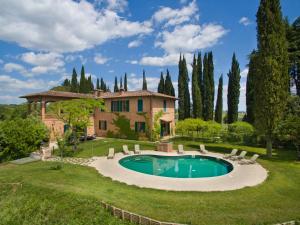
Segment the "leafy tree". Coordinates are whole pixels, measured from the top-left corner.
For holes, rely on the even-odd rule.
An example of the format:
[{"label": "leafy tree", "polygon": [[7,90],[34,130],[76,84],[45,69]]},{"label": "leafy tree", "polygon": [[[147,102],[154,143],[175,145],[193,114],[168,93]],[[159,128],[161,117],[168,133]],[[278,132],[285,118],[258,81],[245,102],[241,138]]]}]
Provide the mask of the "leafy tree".
[{"label": "leafy tree", "polygon": [[238,142],[247,143],[245,144],[251,143],[252,140],[254,135],[254,129],[252,125],[246,122],[237,121],[239,122],[235,122],[228,125],[228,140],[234,142]]},{"label": "leafy tree", "polygon": [[161,72],[160,80],[158,85],[158,89],[157,92],[160,93],[165,93],[165,80],[163,76],[163,72]]},{"label": "leafy tree", "polygon": [[118,81],[117,82],[117,77],[115,77],[114,91],[115,92],[119,92]]},{"label": "leafy tree", "polygon": [[147,90],[147,83],[144,69],[143,72],[143,83],[142,90]]},{"label": "leafy tree", "polygon": [[218,90],[216,105],[215,110],[215,118],[214,118],[216,122],[221,123],[222,123],[223,107],[223,75],[221,75],[219,79]]},{"label": "leafy tree", "polygon": [[[116,127],[118,129],[116,134],[114,134],[114,137],[129,139],[134,140],[138,140],[139,136],[139,135],[135,130],[131,129],[130,124],[130,120],[124,115],[122,115],[118,113],[116,113],[116,118],[114,118],[112,122]],[[112,131],[111,133],[113,133]]]},{"label": "leafy tree", "polygon": [[11,120],[7,120],[0,123],[0,162],[11,160],[27,156],[32,152],[37,150],[40,148],[42,141],[48,141],[48,129],[40,119],[33,117],[29,117],[25,119],[18,118]]},{"label": "leafy tree", "polygon": [[178,76],[178,96],[179,100],[178,103],[178,114],[179,120],[183,120],[185,117],[184,113],[185,111],[185,105],[184,96],[185,90],[184,92],[185,85],[183,71],[182,63],[183,61],[180,53],[180,56],[178,66],[179,73]]},{"label": "leafy tree", "polygon": [[290,96],[288,100],[283,119],[280,122],[278,127],[277,128],[276,132],[280,140],[285,141],[291,141],[294,145],[296,147],[297,153],[297,159],[300,160],[300,97],[298,96]]},{"label": "leafy tree", "polygon": [[192,67],[193,67],[192,76],[192,91],[193,109],[193,117],[196,118],[201,118],[202,116],[202,102],[201,93],[199,87],[198,74],[197,65],[197,61],[195,55],[194,55]]},{"label": "leafy tree", "polygon": [[274,131],[282,116],[283,110],[286,104],[286,100],[288,95],[289,80],[288,69],[288,60],[285,27],[282,16],[280,4],[279,0],[261,0],[257,14],[257,22],[258,64],[257,76],[254,83],[255,115],[255,124],[257,131],[265,135],[267,152],[268,157],[272,157],[272,144],[274,136]]},{"label": "leafy tree", "polygon": [[254,123],[255,118],[254,115],[254,83],[257,72],[257,61],[256,63],[257,57],[257,53],[254,51],[253,50],[250,56],[249,66],[249,70],[247,75],[246,90],[246,121],[251,124],[253,125]]},{"label": "leafy tree", "polygon": [[175,92],[171,78],[170,74],[168,69],[167,68],[166,80],[165,78],[164,87],[164,93],[168,95],[175,96]]},{"label": "leafy tree", "polygon": [[125,73],[124,78],[124,90],[127,91],[128,91],[127,82],[127,73]]},{"label": "leafy tree", "polygon": [[75,68],[73,68],[72,76],[71,81],[71,92],[73,92],[77,93],[79,90],[79,86],[77,78],[77,74]]},{"label": "leafy tree", "polygon": [[77,150],[79,130],[83,130],[90,125],[90,117],[93,112],[95,108],[104,109],[104,105],[103,100],[99,99],[73,99],[71,100],[54,102],[49,106],[49,110],[51,114],[68,125],[71,132],[73,148],[73,150]]},{"label": "leafy tree", "polygon": [[286,34],[288,42],[288,46],[289,66],[289,72],[292,78],[292,80],[296,87],[296,92],[299,97],[300,95],[300,17],[299,17],[292,23],[294,24],[289,25],[287,20],[286,25],[287,29]]},{"label": "leafy tree", "polygon": [[87,80],[86,80],[84,67],[82,64],[81,73],[79,87],[79,92],[82,93],[86,93],[88,92],[87,87]]},{"label": "leafy tree", "polygon": [[228,122],[229,124],[237,121],[238,119],[238,108],[240,92],[240,70],[239,65],[234,52],[232,59],[232,64],[228,74],[228,80],[229,78],[228,85],[227,102],[228,108]]}]

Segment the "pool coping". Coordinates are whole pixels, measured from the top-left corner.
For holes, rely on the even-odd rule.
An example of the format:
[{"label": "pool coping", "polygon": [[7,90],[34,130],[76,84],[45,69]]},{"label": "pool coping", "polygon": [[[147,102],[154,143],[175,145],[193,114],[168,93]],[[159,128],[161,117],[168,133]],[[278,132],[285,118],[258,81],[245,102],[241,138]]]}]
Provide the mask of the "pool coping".
[{"label": "pool coping", "polygon": [[[128,156],[121,153],[116,153],[114,159],[107,159],[107,157],[93,157],[94,161],[89,164],[89,166],[93,167],[101,174],[106,177],[109,177],[113,180],[125,183],[129,185],[134,185],[143,188],[148,188],[172,191],[227,191],[240,189],[246,187],[250,187],[258,185],[265,181],[268,175],[268,171],[259,164],[257,163],[250,165],[241,165],[236,161],[223,159],[223,154],[210,152],[204,156],[216,157],[226,161],[233,165],[233,169],[231,172],[224,175],[214,177],[196,178],[181,178],[165,177],[146,174],[125,168],[119,164],[119,160]],[[144,150],[141,154],[149,155],[149,154],[165,156],[194,155],[204,155],[197,151],[187,151],[183,154],[179,154],[175,152],[168,153],[149,150]]]}]

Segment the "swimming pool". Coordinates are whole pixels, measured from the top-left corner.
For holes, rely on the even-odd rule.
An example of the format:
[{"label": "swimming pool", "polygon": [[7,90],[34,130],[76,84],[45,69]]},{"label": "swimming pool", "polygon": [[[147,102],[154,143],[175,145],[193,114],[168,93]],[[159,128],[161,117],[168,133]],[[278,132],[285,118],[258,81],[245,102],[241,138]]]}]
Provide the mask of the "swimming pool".
[{"label": "swimming pool", "polygon": [[124,167],[131,170],[138,172],[157,176],[177,178],[193,178],[214,177],[224,175],[232,171],[233,167],[231,163],[221,159],[209,156],[192,155],[176,156],[149,155],[134,155],[123,158],[119,160],[119,164]]}]

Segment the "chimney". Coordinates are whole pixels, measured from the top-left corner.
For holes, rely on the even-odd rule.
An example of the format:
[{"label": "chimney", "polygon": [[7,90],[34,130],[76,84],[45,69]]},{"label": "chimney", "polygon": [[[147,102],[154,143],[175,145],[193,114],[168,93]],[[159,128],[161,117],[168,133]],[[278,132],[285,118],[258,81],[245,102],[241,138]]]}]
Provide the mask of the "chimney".
[{"label": "chimney", "polygon": [[96,97],[100,97],[102,95],[103,91],[104,90],[99,89],[95,89],[94,92],[94,96]]}]

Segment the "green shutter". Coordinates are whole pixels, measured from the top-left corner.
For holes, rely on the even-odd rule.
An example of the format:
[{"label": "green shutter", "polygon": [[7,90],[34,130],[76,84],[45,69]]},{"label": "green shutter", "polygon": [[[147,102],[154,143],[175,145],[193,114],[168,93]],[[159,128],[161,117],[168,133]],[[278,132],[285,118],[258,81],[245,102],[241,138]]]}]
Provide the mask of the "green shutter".
[{"label": "green shutter", "polygon": [[135,122],[135,132],[138,132],[138,122]]},{"label": "green shutter", "polygon": [[126,111],[129,112],[130,111],[129,106],[129,100],[126,100]]},{"label": "green shutter", "polygon": [[143,112],[143,100],[142,99],[138,99],[138,112]]}]

